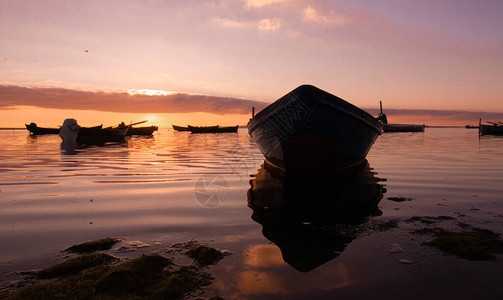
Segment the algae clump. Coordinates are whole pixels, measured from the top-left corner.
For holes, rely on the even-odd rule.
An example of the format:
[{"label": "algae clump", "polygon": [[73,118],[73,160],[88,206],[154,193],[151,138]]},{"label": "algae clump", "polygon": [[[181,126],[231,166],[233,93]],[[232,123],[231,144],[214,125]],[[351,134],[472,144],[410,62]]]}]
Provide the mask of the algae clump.
[{"label": "algae clump", "polygon": [[66,261],[35,273],[38,279],[42,279],[59,277],[59,279],[48,282],[37,283],[6,293],[0,294],[0,299],[133,299],[177,299],[190,294],[211,283],[213,277],[196,266],[183,266],[176,270],[171,260],[157,254],[144,255],[117,265],[112,265],[114,258],[105,254],[87,254]]},{"label": "algae clump", "polygon": [[474,231],[464,232],[458,232],[442,231],[437,233],[437,238],[423,244],[433,246],[454,255],[471,260],[496,260],[496,254],[503,253],[503,241],[499,235],[489,230],[484,229],[474,228]]},{"label": "algae clump", "polygon": [[116,259],[112,256],[105,254],[99,253],[97,254],[88,254],[69,259],[63,262],[35,272],[34,274],[37,278],[42,279],[48,279],[66,276],[76,274],[85,269],[88,269],[96,266],[103,265],[107,264]]},{"label": "algae clump", "polygon": [[118,239],[110,238],[103,238],[105,239],[101,239],[87,242],[75,245],[69,248],[65,249],[65,251],[75,253],[89,253],[103,250],[107,250],[111,249],[112,246],[119,242],[119,240]]},{"label": "algae clump", "polygon": [[213,248],[201,245],[193,248],[186,252],[187,255],[192,258],[199,264],[203,266],[206,266],[211,264],[215,264],[220,260],[223,258],[223,254],[219,251]]}]

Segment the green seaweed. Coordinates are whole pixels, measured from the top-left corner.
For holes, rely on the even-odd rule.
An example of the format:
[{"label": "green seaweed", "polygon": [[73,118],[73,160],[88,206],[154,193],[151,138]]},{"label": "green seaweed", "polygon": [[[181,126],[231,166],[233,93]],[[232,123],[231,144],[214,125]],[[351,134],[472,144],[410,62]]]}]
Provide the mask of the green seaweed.
[{"label": "green seaweed", "polygon": [[213,248],[201,245],[193,248],[187,251],[186,253],[189,257],[193,258],[196,262],[203,266],[206,266],[211,264],[215,264],[220,260],[223,258],[223,254],[219,251]]},{"label": "green seaweed", "polygon": [[423,244],[433,246],[446,252],[464,258],[471,260],[497,260],[496,254],[503,253],[503,241],[499,235],[489,230],[485,229],[474,228],[474,231],[457,232],[445,231],[437,233],[437,238]]},{"label": "green seaweed", "polygon": [[118,296],[126,296],[130,294],[143,294],[162,277],[162,273],[163,269],[172,264],[168,259],[153,253],[152,255],[145,255],[119,265],[112,268],[96,282],[96,289],[98,293],[103,293]]},{"label": "green seaweed", "polygon": [[7,293],[0,294],[0,298],[12,300],[19,299],[147,299],[178,299],[190,294],[211,283],[213,278],[200,268],[193,266],[183,266],[177,270],[173,270],[174,265],[169,259],[156,254],[146,255],[112,266],[110,264],[114,258],[105,254],[84,254],[38,272],[39,278],[59,278],[49,282],[36,283]]},{"label": "green seaweed", "polygon": [[167,275],[158,283],[154,293],[156,296],[160,296],[163,299],[177,299],[202,287],[210,284],[213,278],[207,273],[200,270],[200,269],[193,266],[184,266],[178,270]]},{"label": "green seaweed", "polygon": [[119,240],[118,239],[110,238],[103,238],[105,239],[101,239],[87,242],[75,245],[69,248],[65,249],[65,251],[75,253],[89,253],[103,250],[107,250],[111,249],[112,246],[119,242]]},{"label": "green seaweed", "polygon": [[87,254],[73,258],[67,260],[63,262],[35,272],[34,275],[39,279],[48,279],[71,275],[76,274],[85,269],[88,269],[97,266],[107,264],[117,259],[109,255],[101,253],[96,254]]}]

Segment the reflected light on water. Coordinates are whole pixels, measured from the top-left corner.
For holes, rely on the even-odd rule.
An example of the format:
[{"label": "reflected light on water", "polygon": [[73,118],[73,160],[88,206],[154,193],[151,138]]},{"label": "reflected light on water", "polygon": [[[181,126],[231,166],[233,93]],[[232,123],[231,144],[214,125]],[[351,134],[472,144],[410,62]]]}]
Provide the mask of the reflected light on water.
[{"label": "reflected light on water", "polygon": [[244,263],[249,266],[258,267],[270,267],[284,265],[284,263],[280,249],[276,246],[272,244],[262,244],[260,245],[255,245],[248,249],[245,259]]},{"label": "reflected light on water", "polygon": [[[374,295],[379,298],[411,299],[461,297],[474,291],[483,296],[500,295],[501,264],[497,262],[482,263],[463,260],[420,245],[430,237],[413,235],[411,231],[428,225],[404,221],[414,216],[447,216],[453,218],[452,224],[466,224],[503,233],[501,192],[503,184],[503,137],[479,137],[476,131],[459,128],[426,128],[424,133],[391,133],[380,136],[367,157],[368,163],[356,180],[337,181],[337,177],[320,175],[281,178],[263,168],[264,158],[250,139],[244,127],[236,134],[191,134],[162,128],[151,137],[130,137],[125,143],[76,149],[74,156],[61,153],[59,136],[29,136],[27,131],[0,131],[0,282],[14,279],[16,271],[42,268],[62,259],[61,250],[84,241],[108,237],[117,237],[153,245],[140,250],[148,254],[160,248],[195,239],[216,248],[233,252],[208,270],[216,278],[209,295],[240,299],[291,299],[362,298]],[[340,208],[354,208],[356,204],[365,209],[360,222],[398,220],[406,227],[378,233],[341,235],[333,220],[343,220],[348,216]],[[206,178],[225,177],[225,199],[212,209],[200,204],[196,196],[196,183]],[[403,253],[389,253],[390,245],[400,244]],[[411,200],[402,202],[390,201],[390,197],[403,197]],[[404,265],[400,259],[413,262]]]}]

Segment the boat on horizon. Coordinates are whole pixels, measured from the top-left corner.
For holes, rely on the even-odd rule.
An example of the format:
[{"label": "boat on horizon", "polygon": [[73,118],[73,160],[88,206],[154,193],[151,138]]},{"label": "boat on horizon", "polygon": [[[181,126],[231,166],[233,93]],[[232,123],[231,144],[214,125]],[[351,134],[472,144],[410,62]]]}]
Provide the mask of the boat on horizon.
[{"label": "boat on horizon", "polygon": [[177,131],[190,131],[190,129],[189,128],[185,126],[184,128],[184,126],[172,125],[173,129]]},{"label": "boat on horizon", "polygon": [[101,128],[101,126],[93,127],[81,127],[75,119],[66,119],[61,127],[59,134],[62,139],[62,144],[69,146],[94,145],[101,145],[110,142],[125,142],[125,136],[129,128],[128,126],[111,128]]},{"label": "boat on horizon", "polygon": [[60,128],[54,128],[38,127],[36,123],[33,122],[29,124],[25,124],[26,128],[31,134],[35,135],[54,134],[58,134],[60,130]]},{"label": "boat on horizon", "polygon": [[153,126],[135,127],[130,127],[126,133],[126,136],[141,135],[147,136],[148,135],[152,135],[153,133],[154,132],[158,130],[158,126],[157,126],[151,125]]},{"label": "boat on horizon", "polygon": [[424,124],[420,125],[412,124],[406,124],[388,123],[387,117],[383,112],[382,105],[382,101],[380,101],[380,113],[378,118],[383,124],[383,132],[424,132],[426,125]]},{"label": "boat on horizon", "polygon": [[191,133],[234,133],[238,131],[238,125],[234,126],[220,127],[219,125],[213,126],[194,126],[188,125],[187,127]]},{"label": "boat on horizon", "polygon": [[[26,128],[31,134],[36,135],[56,134],[60,133],[60,128],[54,128],[38,127],[36,123],[33,122],[29,124],[25,124]],[[101,129],[103,125],[96,125],[98,126],[88,127],[84,127],[86,128]]]},{"label": "boat on horizon", "polygon": [[247,125],[249,133],[269,163],[285,169],[292,168],[308,168],[349,167],[361,163],[365,158],[377,138],[382,132],[382,123],[368,113],[340,98],[311,85],[302,85],[274,102],[252,117]]},{"label": "boat on horizon", "polygon": [[425,125],[405,124],[387,123],[389,124],[383,124],[383,132],[424,132],[425,128]]},{"label": "boat on horizon", "polygon": [[[133,123],[127,124],[123,122],[116,126],[115,127],[128,127],[128,129],[126,133],[126,136],[139,135],[152,135],[154,131],[158,131],[158,126],[154,126],[134,127],[133,126],[141,124],[147,122],[147,120],[143,121]],[[113,126],[112,126],[105,128],[108,129],[114,128]]]},{"label": "boat on horizon", "polygon": [[479,135],[503,135],[503,122],[495,122],[485,121],[491,125],[486,124],[482,124],[480,118],[479,123]]}]

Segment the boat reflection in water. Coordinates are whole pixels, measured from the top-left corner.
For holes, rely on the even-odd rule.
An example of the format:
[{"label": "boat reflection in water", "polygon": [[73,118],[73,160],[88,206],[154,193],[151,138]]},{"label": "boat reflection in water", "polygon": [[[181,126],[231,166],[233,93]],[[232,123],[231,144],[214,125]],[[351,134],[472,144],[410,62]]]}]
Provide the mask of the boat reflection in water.
[{"label": "boat reflection in water", "polygon": [[370,216],[377,216],[383,213],[377,208],[385,190],[366,160],[360,166],[345,170],[315,170],[290,172],[275,168],[266,161],[254,178],[250,182],[251,187],[248,192],[248,206],[253,210],[252,219],[263,226],[262,234],[280,248],[284,261],[301,272],[307,272],[337,257],[351,241],[355,239],[358,231],[358,226],[366,222]]}]

